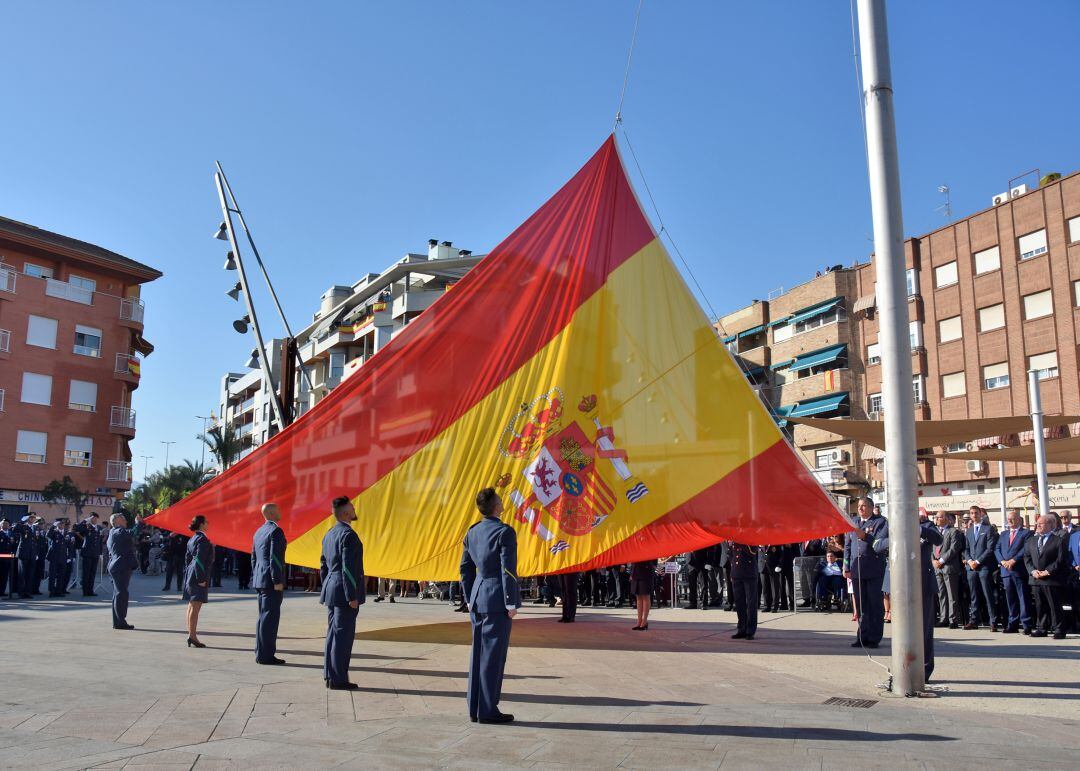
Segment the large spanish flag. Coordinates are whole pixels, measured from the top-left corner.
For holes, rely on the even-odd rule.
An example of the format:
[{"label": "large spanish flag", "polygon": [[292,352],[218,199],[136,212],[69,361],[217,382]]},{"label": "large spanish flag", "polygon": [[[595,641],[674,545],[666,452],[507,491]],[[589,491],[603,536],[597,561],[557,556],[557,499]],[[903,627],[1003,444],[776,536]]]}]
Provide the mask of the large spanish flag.
[{"label": "large spanish flag", "polygon": [[150,521],[178,531],[197,513],[208,516],[212,541],[247,552],[264,502],[276,501],[283,511],[290,563],[316,567],[333,497],[347,495],[355,501],[368,575],[411,579],[455,579],[465,532],[478,518],[473,502],[478,489],[494,485],[504,497],[506,519],[518,532],[520,574],[527,575],[596,567],[697,549],[726,538],[752,543],[785,543],[847,530],[847,521],[788,445],[689,291],[641,210],[611,137],[567,184],[455,286],[318,405],[235,466]]}]

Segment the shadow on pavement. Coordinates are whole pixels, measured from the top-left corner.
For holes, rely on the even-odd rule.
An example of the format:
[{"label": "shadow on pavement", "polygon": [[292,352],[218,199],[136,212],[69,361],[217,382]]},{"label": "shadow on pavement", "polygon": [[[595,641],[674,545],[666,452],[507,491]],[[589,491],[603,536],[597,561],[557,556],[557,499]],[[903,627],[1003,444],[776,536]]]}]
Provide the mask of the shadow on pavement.
[{"label": "shadow on pavement", "polygon": [[[656,706],[679,707],[699,707],[707,705],[695,702],[643,700],[612,697],[536,694],[519,694],[502,692],[500,701],[521,703],[554,704],[569,706],[620,707],[641,707]],[[360,692],[466,699],[465,691],[436,691],[425,689],[381,688],[360,686]],[[563,724],[538,723],[537,726],[559,726]],[[573,727],[573,724],[564,724],[568,727]]]},{"label": "shadow on pavement", "polygon": [[[464,680],[468,678],[467,672],[379,667],[350,666],[350,672],[366,672],[419,677],[456,678]],[[561,680],[561,677],[549,675],[524,675],[504,674],[504,680]],[[299,664],[290,662],[285,666],[296,668],[323,669],[323,664]],[[277,653],[284,654],[283,650]],[[358,657],[355,653],[354,658]]]},{"label": "shadow on pavement", "polygon": [[1036,689],[1045,688],[1059,688],[1076,689],[1080,690],[1080,682],[1057,682],[1051,681],[1041,682],[1019,681],[991,680],[970,680],[950,679],[946,682],[950,684],[1011,686]]},{"label": "shadow on pavement", "polygon": [[[958,740],[952,737],[931,734],[896,732],[892,733],[879,733],[866,730],[808,727],[804,728],[796,727],[693,725],[599,723],[568,723],[515,721],[513,726],[544,729],[628,733],[652,733],[682,735],[728,736],[748,738],[773,739],[790,741],[794,738],[808,738],[827,741],[882,742],[903,741],[937,742]],[[504,693],[503,700],[510,698]]]}]

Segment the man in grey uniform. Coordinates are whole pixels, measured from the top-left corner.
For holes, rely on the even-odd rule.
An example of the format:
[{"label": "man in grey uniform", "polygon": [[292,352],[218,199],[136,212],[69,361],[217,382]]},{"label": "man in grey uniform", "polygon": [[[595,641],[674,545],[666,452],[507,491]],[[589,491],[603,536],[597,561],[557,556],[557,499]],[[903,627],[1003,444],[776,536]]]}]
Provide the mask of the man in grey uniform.
[{"label": "man in grey uniform", "polygon": [[365,602],[365,577],[363,567],[363,546],[357,534],[349,524],[357,519],[353,505],[347,497],[341,496],[332,501],[333,513],[338,522],[325,534],[322,544],[321,564],[322,586],[320,602],[328,607],[328,624],[324,661],[324,677],[327,688],[334,690],[354,690],[359,687],[348,679],[349,666],[355,634],[356,619],[359,605]]},{"label": "man in grey uniform", "polygon": [[276,503],[265,503],[261,511],[266,521],[255,533],[251,555],[252,583],[258,594],[259,617],[257,622],[255,655],[257,663],[267,665],[280,665],[286,662],[276,656],[276,645],[285,580],[285,557],[287,542],[284,531],[276,524],[282,516]]},{"label": "man in grey uniform", "polygon": [[493,488],[484,488],[476,496],[476,505],[482,516],[481,521],[470,527],[464,539],[460,571],[463,590],[469,606],[473,632],[467,699],[470,718],[474,723],[507,723],[513,721],[513,715],[500,712],[498,708],[511,629],[511,622],[521,604],[516,562],[516,532],[498,519],[503,511],[503,503]]},{"label": "man in grey uniform", "polygon": [[127,526],[127,517],[122,513],[114,513],[110,519],[111,527],[107,542],[110,558],[107,568],[114,584],[112,604],[113,629],[131,630],[135,627],[127,623],[126,617],[129,599],[129,585],[132,572],[138,565],[133,537]]}]

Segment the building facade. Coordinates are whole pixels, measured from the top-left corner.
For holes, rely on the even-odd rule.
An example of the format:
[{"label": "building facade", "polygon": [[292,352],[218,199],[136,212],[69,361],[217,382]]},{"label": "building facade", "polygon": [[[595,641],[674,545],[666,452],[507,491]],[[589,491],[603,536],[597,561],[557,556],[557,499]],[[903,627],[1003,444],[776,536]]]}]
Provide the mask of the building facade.
[{"label": "building facade", "polygon": [[[1034,190],[1021,186],[993,199],[992,207],[906,242],[908,312],[913,371],[912,394],[918,420],[996,417],[1028,414],[1027,370],[1038,370],[1044,411],[1048,414],[1080,414],[1080,375],[1077,368],[1080,314],[1080,172],[1067,176],[1047,175]],[[718,330],[815,475],[832,491],[841,494],[879,494],[884,483],[881,451],[825,432],[785,422],[789,415],[881,419],[881,364],[875,291],[875,269],[873,262],[833,268],[800,286],[720,318]],[[1031,443],[1034,437],[1028,432],[1019,435],[988,437],[963,445],[922,450],[917,464],[920,502],[929,509],[959,511],[976,502],[990,510],[995,521],[1001,521],[997,465],[935,457],[953,451]],[[1063,511],[1080,508],[1080,467],[1052,463],[1048,469],[1055,506]],[[1008,506],[1030,507],[1031,464],[1006,463]],[[1080,433],[1080,424],[1047,432],[1047,438]]]},{"label": "building facade", "polygon": [[0,217],[0,513],[10,519],[34,511],[46,518],[72,513],[70,507],[43,504],[41,492],[46,485],[67,475],[89,496],[85,510],[106,513],[131,484],[131,455],[129,444],[137,429],[133,395],[140,382],[143,358],[154,349],[143,336],[144,308],[140,295],[141,285],[161,277],[161,272],[104,248]]},{"label": "building facade", "polygon": [[[383,348],[395,336],[447,291],[484,257],[453,246],[451,242],[431,239],[426,254],[408,253],[380,273],[368,273],[352,285],[333,285],[323,295],[310,323],[297,333],[295,342],[308,374],[295,372],[293,413],[298,416],[309,410]],[[241,457],[245,456],[275,433],[278,427],[261,369],[256,368],[246,373],[228,372],[222,378],[219,416],[234,427],[242,441]],[[282,339],[267,343],[267,360],[275,383],[289,367],[283,367]]]}]

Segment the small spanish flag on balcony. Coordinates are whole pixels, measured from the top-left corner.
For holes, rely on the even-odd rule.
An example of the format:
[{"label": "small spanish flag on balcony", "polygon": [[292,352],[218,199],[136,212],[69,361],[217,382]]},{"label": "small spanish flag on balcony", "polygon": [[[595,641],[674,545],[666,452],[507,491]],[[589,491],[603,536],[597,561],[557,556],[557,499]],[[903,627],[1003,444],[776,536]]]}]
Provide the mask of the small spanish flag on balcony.
[{"label": "small spanish flag on balcony", "polygon": [[248,551],[264,502],[276,501],[282,509],[290,563],[317,567],[322,537],[332,524],[331,500],[345,494],[355,502],[367,574],[393,578],[444,580],[457,578],[463,535],[478,518],[473,501],[479,489],[493,485],[503,497],[506,521],[518,532],[519,573],[526,575],[586,569],[703,548],[727,537],[749,543],[788,543],[848,530],[849,524],[783,437],[695,300],[642,212],[623,167],[613,136],[557,194],[361,368],[297,421],[222,474],[153,519],[151,524],[181,531],[196,512],[213,520],[216,543]]},{"label": "small spanish flag on balcony", "polygon": [[141,377],[141,361],[133,357],[127,358],[127,367],[129,374],[130,374],[136,377]]}]

